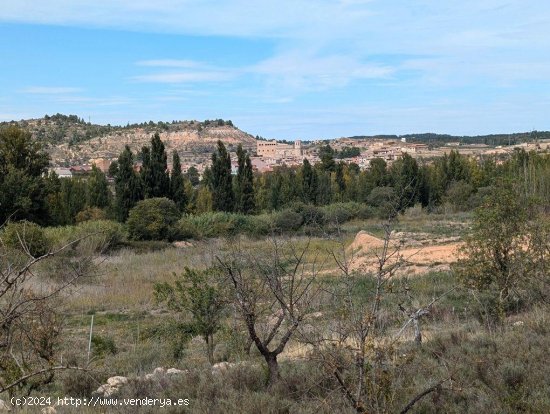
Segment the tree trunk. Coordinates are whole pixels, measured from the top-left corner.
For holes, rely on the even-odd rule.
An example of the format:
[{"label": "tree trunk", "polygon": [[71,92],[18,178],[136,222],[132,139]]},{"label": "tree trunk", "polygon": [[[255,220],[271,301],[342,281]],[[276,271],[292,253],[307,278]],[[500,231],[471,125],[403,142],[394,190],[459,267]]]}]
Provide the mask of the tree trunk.
[{"label": "tree trunk", "polygon": [[415,335],[414,341],[415,339],[415,343],[420,344],[422,343],[422,335],[421,333],[419,320],[416,317],[413,321],[414,325]]},{"label": "tree trunk", "polygon": [[277,355],[273,353],[269,353],[264,356],[268,366],[268,381],[267,386],[270,388],[278,382],[280,378],[279,369],[277,358]]},{"label": "tree trunk", "polygon": [[206,342],[208,360],[210,364],[213,364],[214,358],[214,345],[213,336],[207,335],[204,338]]}]

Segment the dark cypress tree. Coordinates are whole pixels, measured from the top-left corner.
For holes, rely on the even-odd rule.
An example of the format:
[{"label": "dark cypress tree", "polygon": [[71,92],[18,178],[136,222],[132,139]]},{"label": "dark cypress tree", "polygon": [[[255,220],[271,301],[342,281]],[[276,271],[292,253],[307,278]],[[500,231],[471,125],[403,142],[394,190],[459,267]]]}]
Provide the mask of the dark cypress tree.
[{"label": "dark cypress tree", "polygon": [[252,164],[250,158],[248,154],[246,154],[245,161],[245,165],[242,179],[241,192],[241,211],[246,214],[250,214],[254,212],[255,208],[254,180]]},{"label": "dark cypress tree", "polygon": [[151,145],[150,150],[144,147],[142,151],[143,162],[142,177],[145,197],[149,198],[158,197],[170,197],[170,180],[167,165],[167,156],[164,145],[157,132],[151,139]]},{"label": "dark cypress tree", "polygon": [[319,150],[319,155],[321,162],[321,166],[323,171],[328,171],[332,172],[335,170],[336,164],[334,160],[335,151],[333,150],[331,146],[327,144],[326,146],[322,146]]},{"label": "dark cypress tree", "polygon": [[87,205],[90,207],[104,208],[109,207],[112,196],[107,180],[104,173],[93,164],[91,174],[87,181]]},{"label": "dark cypress tree", "polygon": [[345,191],[346,189],[346,185],[344,177],[344,164],[343,162],[339,162],[336,166],[335,175],[335,180],[338,187],[339,196],[339,200],[343,200]]},{"label": "dark cypress tree", "polygon": [[234,178],[234,185],[235,207],[235,211],[242,212],[242,191],[245,162],[246,154],[242,147],[242,144],[239,144],[236,152],[238,165],[237,174]]},{"label": "dark cypress tree", "polygon": [[134,162],[133,154],[127,145],[125,149],[118,158],[118,166],[115,177],[115,187],[116,191],[114,207],[116,217],[119,221],[123,222],[127,219],[129,211],[142,197],[142,190],[140,178],[134,170],[133,162]]},{"label": "dark cypress tree", "polygon": [[317,194],[317,176],[316,172],[312,167],[308,160],[304,158],[302,168],[302,197],[304,202],[309,203],[315,203]]},{"label": "dark cypress tree", "polygon": [[235,202],[232,183],[231,168],[231,163],[230,156],[222,142],[218,141],[217,151],[212,154],[212,180],[211,184],[213,192],[213,210],[230,212],[234,210]]},{"label": "dark cypress tree", "polygon": [[253,173],[251,161],[249,156],[243,149],[241,144],[239,144],[237,149],[238,165],[238,169],[235,188],[235,195],[237,211],[247,214],[252,213],[255,209],[254,185],[253,180]]},{"label": "dark cypress tree", "polygon": [[181,213],[185,210],[187,203],[187,199],[185,191],[184,182],[184,178],[181,169],[180,157],[175,149],[173,152],[172,173],[170,179],[170,194],[171,198],[175,203]]}]

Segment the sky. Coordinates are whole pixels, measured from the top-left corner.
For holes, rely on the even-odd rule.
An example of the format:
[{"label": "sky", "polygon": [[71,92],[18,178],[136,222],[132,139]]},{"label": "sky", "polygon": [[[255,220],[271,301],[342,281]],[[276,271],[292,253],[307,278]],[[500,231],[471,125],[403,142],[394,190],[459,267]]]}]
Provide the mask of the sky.
[{"label": "sky", "polygon": [[128,122],[219,119],[231,119],[237,127],[254,135],[280,139],[319,139],[358,135],[419,133],[426,132],[473,135],[550,129],[550,2],[539,0],[157,0],[4,0],[0,7],[0,121],[35,118],[54,113],[75,114],[94,123],[124,125]]}]

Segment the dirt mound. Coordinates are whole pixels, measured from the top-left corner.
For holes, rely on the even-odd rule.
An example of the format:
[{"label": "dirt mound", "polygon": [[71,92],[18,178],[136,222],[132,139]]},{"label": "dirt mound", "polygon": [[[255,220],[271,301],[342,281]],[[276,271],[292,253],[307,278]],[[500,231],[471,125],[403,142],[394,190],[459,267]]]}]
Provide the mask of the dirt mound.
[{"label": "dirt mound", "polygon": [[[390,265],[399,259],[404,261],[397,274],[416,274],[436,270],[444,271],[449,269],[450,264],[458,259],[458,252],[463,243],[454,239],[449,244],[450,239],[440,239],[426,240],[426,244],[417,246],[410,242],[408,242],[401,237],[399,242],[395,236],[404,236],[403,233],[392,234],[392,239],[389,244],[389,248],[391,257],[388,263]],[[360,231],[348,248],[355,254],[351,264],[351,269],[372,272],[376,270],[378,263],[375,252],[384,246],[384,240],[378,238],[364,231]],[[398,256],[391,254],[400,244]],[[447,242],[443,244],[438,244],[442,242]]]},{"label": "dirt mound", "polygon": [[384,241],[364,231],[359,231],[356,236],[354,240],[351,244],[349,248],[354,251],[366,252],[370,250],[380,248],[384,246]]}]

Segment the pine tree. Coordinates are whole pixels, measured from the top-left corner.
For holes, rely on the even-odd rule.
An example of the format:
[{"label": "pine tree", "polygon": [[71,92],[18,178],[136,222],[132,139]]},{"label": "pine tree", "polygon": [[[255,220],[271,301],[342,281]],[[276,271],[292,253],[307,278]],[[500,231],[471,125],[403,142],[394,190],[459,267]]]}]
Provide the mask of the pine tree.
[{"label": "pine tree", "polygon": [[106,178],[104,174],[100,169],[93,165],[91,174],[87,181],[87,205],[90,207],[107,208],[110,204],[112,195]]},{"label": "pine tree", "polygon": [[212,176],[213,204],[214,210],[230,212],[234,210],[235,200],[233,191],[231,171],[231,163],[230,156],[222,142],[218,140],[218,146],[217,151],[212,154]]},{"label": "pine tree", "polygon": [[184,179],[181,169],[180,157],[175,149],[173,152],[172,173],[170,179],[170,194],[171,198],[176,204],[180,212],[184,211],[186,207],[187,203],[187,197],[185,192]]},{"label": "pine tree", "polygon": [[142,197],[142,188],[140,178],[134,170],[133,161],[134,161],[132,152],[127,145],[125,149],[118,158],[118,167],[115,178],[115,187],[116,191],[114,208],[116,218],[123,223],[127,218],[130,210]]},{"label": "pine tree", "polygon": [[159,134],[155,133],[151,139],[151,145],[150,149],[143,148],[142,153],[143,158],[142,177],[145,197],[149,198],[158,197],[170,197],[170,180],[167,165],[167,156],[164,144],[161,140]]}]

